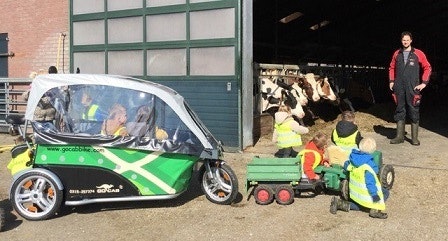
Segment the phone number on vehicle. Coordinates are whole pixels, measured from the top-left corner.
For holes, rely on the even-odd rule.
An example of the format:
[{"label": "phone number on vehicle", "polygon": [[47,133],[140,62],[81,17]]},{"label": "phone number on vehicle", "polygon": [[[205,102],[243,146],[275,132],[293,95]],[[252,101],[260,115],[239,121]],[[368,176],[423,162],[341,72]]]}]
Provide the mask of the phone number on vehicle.
[{"label": "phone number on vehicle", "polygon": [[69,190],[69,193],[72,194],[88,194],[95,193],[95,190]]}]

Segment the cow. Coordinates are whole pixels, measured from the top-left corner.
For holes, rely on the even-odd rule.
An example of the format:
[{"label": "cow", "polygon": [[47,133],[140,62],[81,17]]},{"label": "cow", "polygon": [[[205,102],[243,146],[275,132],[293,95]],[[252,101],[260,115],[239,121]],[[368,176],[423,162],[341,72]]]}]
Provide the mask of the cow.
[{"label": "cow", "polygon": [[316,89],[321,99],[325,99],[333,102],[334,101],[335,101],[334,105],[335,103],[337,105],[339,101],[336,94],[334,92],[331,85],[330,84],[327,77],[322,77],[318,76],[316,81],[317,85],[316,84]]},{"label": "cow", "polygon": [[290,91],[291,87],[278,79],[272,80],[268,78],[262,78],[261,81],[262,108],[262,112],[274,113],[282,103],[289,105],[291,107],[291,111],[294,116],[300,119],[304,117],[305,113],[303,110],[300,99],[297,94],[295,94]]}]

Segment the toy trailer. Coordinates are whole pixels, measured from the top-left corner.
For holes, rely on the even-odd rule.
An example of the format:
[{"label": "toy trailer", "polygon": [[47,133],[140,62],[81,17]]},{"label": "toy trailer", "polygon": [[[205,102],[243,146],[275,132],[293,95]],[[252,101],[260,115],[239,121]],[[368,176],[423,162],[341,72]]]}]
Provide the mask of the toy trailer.
[{"label": "toy trailer", "polygon": [[263,205],[270,204],[275,199],[277,203],[284,205],[292,204],[295,194],[301,191],[314,191],[320,184],[318,181],[313,183],[301,180],[301,165],[299,164],[300,160],[297,158],[263,158],[255,157],[251,162],[247,164],[246,183],[246,190],[249,194],[249,189],[253,188],[253,193],[256,203]]},{"label": "toy trailer", "polygon": [[[246,177],[246,190],[249,194],[249,189],[253,188],[253,193],[256,203],[263,205],[269,204],[275,199],[277,203],[284,205],[292,204],[295,194],[299,194],[303,191],[311,191],[316,194],[329,191],[340,192],[341,197],[347,201],[349,198],[348,175],[340,164],[334,164],[330,167],[319,166],[314,169],[315,173],[321,176],[322,181],[312,182],[305,178],[301,178],[302,172],[299,158],[266,158],[254,157],[252,161],[247,164]],[[383,164],[382,155],[381,151],[377,151],[373,153],[375,163],[379,166],[378,177],[383,187],[387,189],[391,189],[393,185],[395,176],[394,170],[392,166]]]}]

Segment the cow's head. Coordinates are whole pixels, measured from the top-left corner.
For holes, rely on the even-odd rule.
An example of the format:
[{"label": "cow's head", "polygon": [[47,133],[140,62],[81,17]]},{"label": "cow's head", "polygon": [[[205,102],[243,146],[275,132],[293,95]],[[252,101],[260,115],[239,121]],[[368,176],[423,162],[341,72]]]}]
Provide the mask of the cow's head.
[{"label": "cow's head", "polygon": [[329,82],[327,77],[318,77],[318,79],[316,81],[317,91],[320,97],[327,100],[332,101],[336,101],[337,99],[337,97],[334,92]]}]

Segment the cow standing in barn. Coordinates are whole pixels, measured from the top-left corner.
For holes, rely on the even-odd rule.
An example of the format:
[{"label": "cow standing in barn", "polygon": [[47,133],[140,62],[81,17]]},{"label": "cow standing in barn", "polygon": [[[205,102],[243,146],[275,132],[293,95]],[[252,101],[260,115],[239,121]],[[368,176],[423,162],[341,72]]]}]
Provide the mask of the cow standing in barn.
[{"label": "cow standing in barn", "polygon": [[[277,112],[279,106],[282,102],[288,104],[291,108],[291,112],[296,118],[300,119],[304,117],[305,113],[300,103],[301,101],[292,93],[291,93],[283,82],[277,79],[275,82],[268,78],[262,78],[261,81],[262,108],[262,112],[270,113],[273,117],[275,112]],[[279,86],[282,85],[283,87]]]}]

